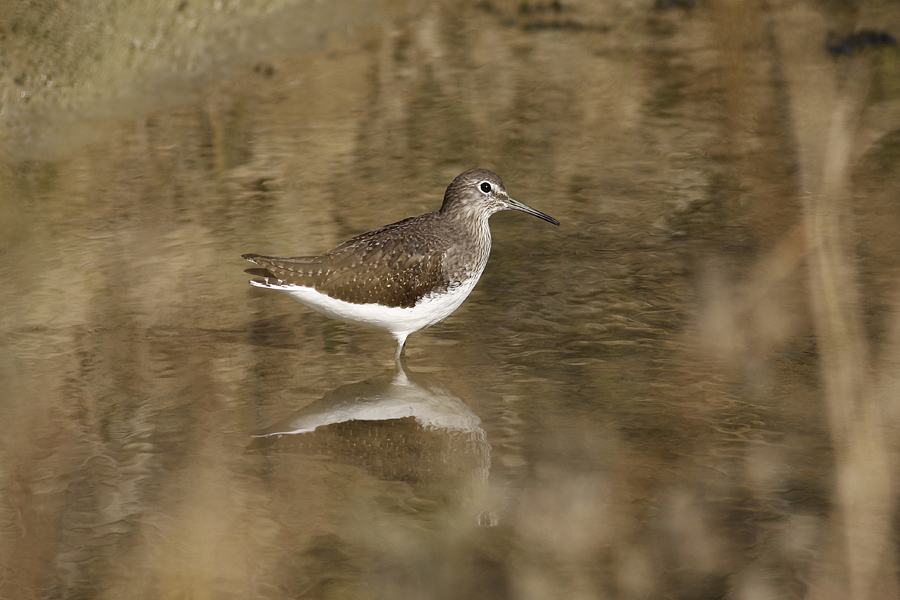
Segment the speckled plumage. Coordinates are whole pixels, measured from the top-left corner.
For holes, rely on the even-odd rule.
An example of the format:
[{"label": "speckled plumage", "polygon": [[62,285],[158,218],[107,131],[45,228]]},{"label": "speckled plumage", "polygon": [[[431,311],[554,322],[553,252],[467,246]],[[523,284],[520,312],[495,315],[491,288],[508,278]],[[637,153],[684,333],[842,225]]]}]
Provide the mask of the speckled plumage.
[{"label": "speckled plumage", "polygon": [[386,306],[412,308],[425,294],[445,291],[452,282],[463,280],[465,266],[458,261],[449,260],[450,239],[439,234],[441,222],[437,213],[429,213],[419,217],[411,218],[374,230],[351,239],[320,256],[309,257],[283,258],[248,255],[244,257],[265,267],[263,275],[276,278],[284,283],[311,287],[334,298],[357,304],[378,303]]},{"label": "speckled plumage", "polygon": [[554,219],[508,197],[502,181],[495,173],[484,169],[474,169],[457,176],[447,189],[441,210],[406,219],[359,235],[318,256],[283,258],[245,253],[244,258],[261,266],[246,271],[258,277],[250,281],[253,285],[282,291],[323,314],[346,321],[388,330],[398,339],[398,356],[409,333],[438,322],[453,312],[473,288],[487,262],[492,244],[488,220],[493,213],[509,209],[524,211],[558,225]]}]

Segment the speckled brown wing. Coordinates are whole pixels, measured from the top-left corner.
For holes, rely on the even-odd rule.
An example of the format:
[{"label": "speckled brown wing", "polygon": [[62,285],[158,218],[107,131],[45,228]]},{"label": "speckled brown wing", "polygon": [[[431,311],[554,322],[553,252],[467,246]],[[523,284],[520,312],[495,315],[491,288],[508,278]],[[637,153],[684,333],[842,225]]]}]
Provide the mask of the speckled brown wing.
[{"label": "speckled brown wing", "polygon": [[414,219],[409,219],[368,232],[343,243],[321,256],[286,258],[263,256],[250,254],[243,257],[265,268],[247,270],[252,274],[278,278],[285,283],[311,287],[334,298],[360,304],[376,302],[390,307],[411,307],[429,292],[446,290],[450,282],[443,264],[446,243],[434,233],[428,214]]}]

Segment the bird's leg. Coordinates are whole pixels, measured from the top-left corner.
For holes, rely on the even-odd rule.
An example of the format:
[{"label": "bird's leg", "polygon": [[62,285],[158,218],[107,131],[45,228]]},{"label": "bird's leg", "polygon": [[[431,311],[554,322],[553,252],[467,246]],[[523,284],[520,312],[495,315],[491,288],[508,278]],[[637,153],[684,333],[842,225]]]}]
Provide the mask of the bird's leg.
[{"label": "bird's leg", "polygon": [[394,334],[394,336],[397,340],[398,344],[397,350],[395,356],[395,362],[400,365],[402,358],[406,339],[409,334]]}]

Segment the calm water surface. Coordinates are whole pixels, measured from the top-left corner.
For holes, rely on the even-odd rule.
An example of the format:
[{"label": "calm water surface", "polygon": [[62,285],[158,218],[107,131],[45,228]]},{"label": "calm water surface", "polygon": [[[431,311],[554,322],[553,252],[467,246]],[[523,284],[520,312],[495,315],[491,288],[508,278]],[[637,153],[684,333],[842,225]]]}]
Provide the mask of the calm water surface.
[{"label": "calm water surface", "polygon": [[[854,13],[798,2],[696,5],[674,2],[446,2],[430,4],[295,5],[288,2],[130,6],[100,15],[94,5],[6,10],[11,52],[4,69],[0,292],[0,598],[896,598],[897,324],[900,63],[894,46],[829,55],[826,35],[868,27],[900,33],[900,10],[862,5]],[[462,308],[444,322],[409,337],[405,369],[395,368],[391,336],[330,321],[279,294],[249,287],[240,253],[312,255],[373,227],[436,209],[451,178],[476,165],[498,171],[512,196],[562,221],[560,229],[518,212],[493,217],[494,252],[481,281]]]}]

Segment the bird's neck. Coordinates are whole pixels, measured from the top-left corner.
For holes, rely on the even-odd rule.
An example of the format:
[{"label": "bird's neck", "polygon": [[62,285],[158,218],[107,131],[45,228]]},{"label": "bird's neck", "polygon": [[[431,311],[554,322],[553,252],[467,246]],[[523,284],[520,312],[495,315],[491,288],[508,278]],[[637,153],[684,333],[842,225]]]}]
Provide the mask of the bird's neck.
[{"label": "bird's neck", "polygon": [[464,269],[465,274],[460,274],[460,279],[464,279],[472,276],[479,277],[486,264],[491,250],[491,234],[488,222],[489,216],[469,214],[460,211],[443,215],[447,227],[453,229],[456,233],[456,242],[448,252],[453,255],[450,261]]},{"label": "bird's neck", "polygon": [[491,215],[485,215],[483,211],[476,210],[465,207],[459,207],[454,210],[441,213],[447,227],[465,234],[465,236],[473,240],[483,240],[490,247],[491,235],[488,220]]}]

